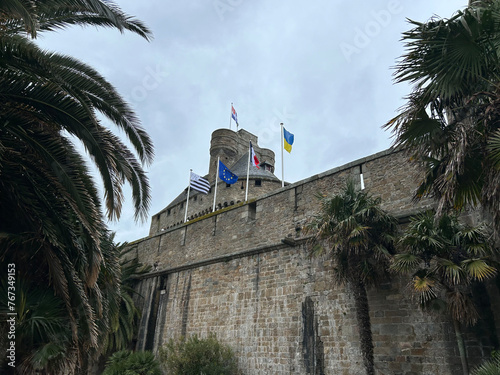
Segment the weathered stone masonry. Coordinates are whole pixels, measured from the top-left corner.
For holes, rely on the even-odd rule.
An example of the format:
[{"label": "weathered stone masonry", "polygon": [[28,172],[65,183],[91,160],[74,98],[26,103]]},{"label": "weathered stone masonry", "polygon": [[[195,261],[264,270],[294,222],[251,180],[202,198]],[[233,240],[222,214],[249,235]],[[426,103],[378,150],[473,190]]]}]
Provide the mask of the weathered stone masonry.
[{"label": "weathered stone masonry", "polygon": [[[143,312],[136,348],[156,351],[169,339],[196,333],[202,336],[212,332],[235,350],[244,374],[359,374],[363,372],[352,296],[346,288],[335,286],[332,279],[331,264],[328,259],[310,258],[302,228],[306,220],[320,209],[316,194],[333,194],[339,191],[348,177],[359,181],[361,165],[366,189],[382,199],[383,207],[401,218],[430,206],[432,202],[424,200],[416,207],[411,200],[417,182],[418,167],[409,163],[405,152],[388,150],[278,189],[244,203],[240,203],[195,219],[132,243],[140,260],[146,263],[160,262],[158,270],[144,277],[138,285]],[[459,373],[460,365],[453,329],[446,316],[424,314],[405,295],[404,286],[396,281],[369,292],[377,374],[437,374],[450,375]],[[491,340],[478,336],[477,330],[466,335],[472,363],[489,354]],[[490,292],[497,295],[498,291],[493,285]]]}]

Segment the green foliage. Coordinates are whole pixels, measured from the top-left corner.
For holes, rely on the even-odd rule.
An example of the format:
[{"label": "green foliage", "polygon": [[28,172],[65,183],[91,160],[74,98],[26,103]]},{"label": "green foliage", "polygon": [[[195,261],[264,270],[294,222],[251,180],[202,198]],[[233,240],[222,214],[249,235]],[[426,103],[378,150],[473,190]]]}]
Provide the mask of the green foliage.
[{"label": "green foliage", "polygon": [[494,352],[491,359],[477,368],[471,372],[471,375],[500,375],[500,353],[498,352]]},{"label": "green foliage", "polygon": [[433,308],[443,303],[435,304],[436,300],[443,300],[454,319],[464,324],[474,325],[478,318],[478,312],[473,302],[471,284],[475,282],[483,282],[494,277],[498,270],[498,265],[494,260],[499,250],[492,246],[487,228],[483,225],[472,227],[461,223],[455,215],[445,213],[436,219],[432,211],[427,211],[411,218],[410,222],[399,240],[400,253],[393,257],[391,268],[395,272],[403,274],[411,274],[410,288],[418,298],[422,306]]},{"label": "green foliage", "polygon": [[[22,341],[17,354],[20,371],[32,374],[39,368],[47,375],[72,373],[78,368],[84,367],[88,358],[99,354],[110,329],[118,327],[116,315],[120,301],[120,271],[117,252],[104,219],[105,212],[109,219],[119,219],[124,196],[123,184],[131,185],[137,219],[146,219],[150,200],[148,180],[142,166],[153,161],[153,144],[132,109],[109,82],[93,68],[73,58],[40,49],[34,39],[42,33],[76,25],[88,25],[110,27],[121,31],[128,30],[149,40],[151,32],[140,22],[122,12],[119,7],[107,1],[91,0],[57,1],[1,0],[0,6],[0,177],[0,258],[4,264],[15,263],[17,279],[30,281],[30,288],[39,294],[26,294],[25,305],[20,306],[19,337]],[[96,182],[85,162],[87,155],[98,170],[104,188],[102,200]],[[124,131],[124,138],[130,141],[130,148],[106,126],[108,121]],[[85,151],[77,147],[80,143]],[[57,311],[47,314],[50,309]]]},{"label": "green foliage", "polygon": [[134,249],[127,247],[127,243],[117,245],[119,253],[119,264],[121,277],[119,290],[111,286],[109,292],[116,294],[112,302],[107,306],[111,311],[109,324],[110,328],[109,333],[102,346],[103,354],[110,354],[115,351],[127,349],[136,333],[140,312],[135,305],[133,297],[136,293],[134,289],[134,281],[133,276],[140,275],[149,272],[151,266],[147,266],[139,262],[137,257],[126,256]]},{"label": "green foliage", "polygon": [[[306,232],[313,232],[311,243],[313,256],[327,251],[334,261],[334,275],[337,282],[350,284],[356,307],[356,315],[359,329],[361,350],[367,375],[375,374],[374,364],[373,345],[368,301],[366,291],[367,285],[376,285],[379,281],[388,276],[389,259],[394,252],[393,242],[397,229],[397,220],[380,207],[381,200],[364,191],[357,189],[353,181],[348,179],[343,190],[332,197],[320,196],[321,204],[321,210],[310,222],[306,228]],[[328,249],[322,246],[327,243]]]},{"label": "green foliage", "polygon": [[[65,312],[63,301],[53,293],[50,289],[36,286],[29,281],[18,277],[16,283],[16,310],[17,314],[16,321],[16,356],[18,360],[18,369],[22,372],[30,373],[37,369],[45,369],[49,374],[62,373],[66,371],[71,371],[72,366],[67,361],[69,354],[68,342],[71,337],[70,322]],[[7,276],[0,272],[1,279],[0,286],[0,295],[8,296]],[[9,310],[6,297],[0,300],[0,311],[4,312]],[[4,362],[2,367],[0,367],[0,371],[9,371]],[[0,327],[6,328],[6,321],[0,322]],[[2,331],[3,337],[7,337],[7,332]],[[0,358],[1,365],[5,358]]]},{"label": "green foliage", "polygon": [[167,374],[172,375],[197,375],[201,374],[208,375],[227,375],[238,374],[237,361],[231,348],[226,345],[221,344],[217,339],[215,335],[210,335],[204,339],[200,339],[197,335],[193,335],[186,339],[182,338],[178,341],[170,340],[164,347],[160,349],[160,357],[167,370]]},{"label": "green foliage", "polygon": [[148,351],[132,352],[128,350],[123,350],[114,353],[110,358],[102,375],[161,375],[160,365],[152,353]]},{"label": "green foliage", "polygon": [[[352,180],[348,180],[340,193],[333,196],[317,196],[321,201],[321,211],[313,217],[307,226],[306,231],[314,235],[311,241],[312,255],[319,255],[326,252],[335,260],[335,277],[339,283],[351,281],[357,282],[361,281],[367,285],[376,284],[385,274],[390,256],[394,251],[393,241],[397,230],[397,220],[391,215],[383,210],[380,206],[381,201],[365,191],[358,190]],[[328,248],[323,247],[326,242]]]},{"label": "green foliage", "polygon": [[469,2],[470,6],[447,19],[432,18],[426,23],[410,21],[413,28],[403,34],[406,51],[396,65],[395,78],[397,83],[403,82],[413,84],[412,92],[408,96],[407,104],[401,108],[400,113],[383,126],[393,132],[396,146],[407,149],[412,155],[412,159],[421,162],[426,168],[415,197],[432,196],[438,200],[438,214],[451,209],[462,209],[470,205],[483,207],[490,210],[498,229],[500,229],[500,211],[498,207],[500,200],[500,137],[499,121],[500,117],[500,66],[499,62],[500,50],[500,0]]}]

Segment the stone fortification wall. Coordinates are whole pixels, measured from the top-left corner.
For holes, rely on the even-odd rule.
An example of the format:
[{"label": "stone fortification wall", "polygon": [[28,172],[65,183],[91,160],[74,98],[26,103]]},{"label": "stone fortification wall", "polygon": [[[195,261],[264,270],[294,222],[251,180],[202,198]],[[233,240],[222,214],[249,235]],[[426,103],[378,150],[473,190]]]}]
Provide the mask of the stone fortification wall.
[{"label": "stone fortification wall", "polygon": [[[214,332],[219,340],[231,346],[236,354],[244,374],[333,374],[356,375],[364,373],[360,350],[353,298],[348,289],[333,284],[330,261],[323,259],[311,259],[306,248],[300,244],[293,248],[284,244],[253,255],[173,272],[143,281],[143,292],[147,297],[147,306],[154,306],[144,313],[138,348],[156,350],[169,339],[194,334],[204,337]],[[453,328],[445,315],[429,315],[416,308],[415,302],[406,298],[401,294],[404,286],[396,283],[383,285],[376,291],[369,291],[375,359],[377,374],[436,375],[455,375],[461,373]]]},{"label": "stone fortification wall", "polygon": [[[183,199],[179,199],[175,204],[171,204],[167,207],[152,217],[149,236],[163,232],[168,229],[178,227],[184,223],[186,200],[186,193]],[[245,195],[246,179],[244,178],[232,185],[227,186],[225,182],[219,180],[217,185],[216,210],[239,204],[245,200]],[[208,194],[204,194],[191,190],[188,206],[188,220],[192,220],[213,212],[213,205],[215,190],[214,185]],[[249,180],[248,197],[254,197],[261,196],[271,192],[275,191],[281,187],[281,181],[260,178],[260,185],[256,185],[254,179]]]},{"label": "stone fortification wall", "polygon": [[[211,332],[234,349],[244,374],[337,374],[352,375],[363,373],[353,299],[346,287],[335,286],[332,279],[331,266],[329,259],[310,258],[302,228],[309,217],[319,210],[316,194],[337,194],[348,177],[360,182],[360,170],[363,174],[364,185],[371,193],[382,198],[383,207],[401,218],[432,204],[426,199],[416,206],[411,202],[418,178],[418,167],[409,163],[405,152],[388,150],[328,171],[269,193],[245,203],[236,204],[132,243],[141,262],[148,263],[159,262],[158,269],[140,281],[138,291],[145,298],[141,301],[143,312],[136,348],[157,351],[168,339],[194,334],[204,336]],[[404,294],[404,286],[397,281],[369,292],[377,374],[435,374],[450,375],[460,373],[460,362],[452,326],[444,314],[436,315],[423,314]],[[489,354],[488,343],[470,331],[467,337],[472,364]]]},{"label": "stone fortification wall", "polygon": [[[161,231],[161,216],[159,221],[160,225],[156,224],[154,234],[133,244],[141,261],[147,263],[159,262],[160,270],[253,248],[278,244],[286,237],[297,238],[301,236],[303,223],[318,211],[319,203],[316,194],[334,194],[342,188],[347,178],[352,178],[356,181],[360,182],[360,168],[362,168],[365,188],[373,194],[382,198],[382,206],[396,216],[404,216],[418,209],[411,201],[415,189],[418,172],[417,166],[408,164],[408,158],[404,152],[385,151],[328,171],[291,185],[276,189],[249,202],[236,204],[210,214],[199,217],[186,223]],[[419,203],[420,208],[430,206],[430,201],[425,200]],[[234,186],[226,190],[223,186],[221,192],[239,190]]]}]

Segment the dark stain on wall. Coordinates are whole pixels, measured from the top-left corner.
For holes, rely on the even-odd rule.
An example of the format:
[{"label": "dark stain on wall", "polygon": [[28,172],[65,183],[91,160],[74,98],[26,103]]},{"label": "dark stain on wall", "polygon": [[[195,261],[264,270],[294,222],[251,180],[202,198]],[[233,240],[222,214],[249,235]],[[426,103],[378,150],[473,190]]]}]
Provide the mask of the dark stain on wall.
[{"label": "dark stain on wall", "polygon": [[191,286],[192,275],[190,271],[188,282],[187,285],[183,291],[182,300],[182,319],[181,334],[184,338],[186,336],[187,328],[188,315],[189,305]]},{"label": "dark stain on wall", "polygon": [[321,375],[325,374],[324,350],[323,343],[318,333],[318,325],[314,310],[314,303],[311,298],[308,295],[302,305],[303,333],[303,350],[304,366],[307,374]]},{"label": "dark stain on wall", "polygon": [[158,287],[158,278],[155,278],[151,286],[151,302],[150,313],[147,325],[145,345],[145,350],[153,350],[154,342],[154,335],[157,321],[157,317],[159,305],[160,291]]}]

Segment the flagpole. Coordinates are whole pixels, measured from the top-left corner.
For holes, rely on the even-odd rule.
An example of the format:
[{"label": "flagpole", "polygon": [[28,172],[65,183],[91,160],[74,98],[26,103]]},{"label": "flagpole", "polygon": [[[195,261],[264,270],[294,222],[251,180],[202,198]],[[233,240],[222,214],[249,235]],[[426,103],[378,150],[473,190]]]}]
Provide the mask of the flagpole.
[{"label": "flagpole", "polygon": [[281,158],[282,164],[281,162],[282,172],[282,187],[284,187],[284,158],[283,154],[284,144],[284,124],[282,123],[280,123],[281,129]]},{"label": "flagpole", "polygon": [[249,176],[250,163],[251,155],[250,144],[249,142],[249,147],[248,151],[249,155],[248,159],[247,174],[246,184],[245,201],[249,200],[248,199],[248,194]]},{"label": "flagpole", "polygon": [[229,129],[231,129],[232,116],[232,112],[233,104],[231,101],[230,117],[230,120]]},{"label": "flagpole", "polygon": [[217,167],[215,179],[214,197],[213,206],[213,212],[215,212],[216,203],[217,185],[218,180],[219,172],[220,157],[218,157],[217,163]]},{"label": "flagpole", "polygon": [[190,190],[191,180],[191,175],[192,169],[190,169],[189,179],[188,188],[186,204],[185,215],[184,222],[188,221],[187,220],[188,207],[189,201]]}]

